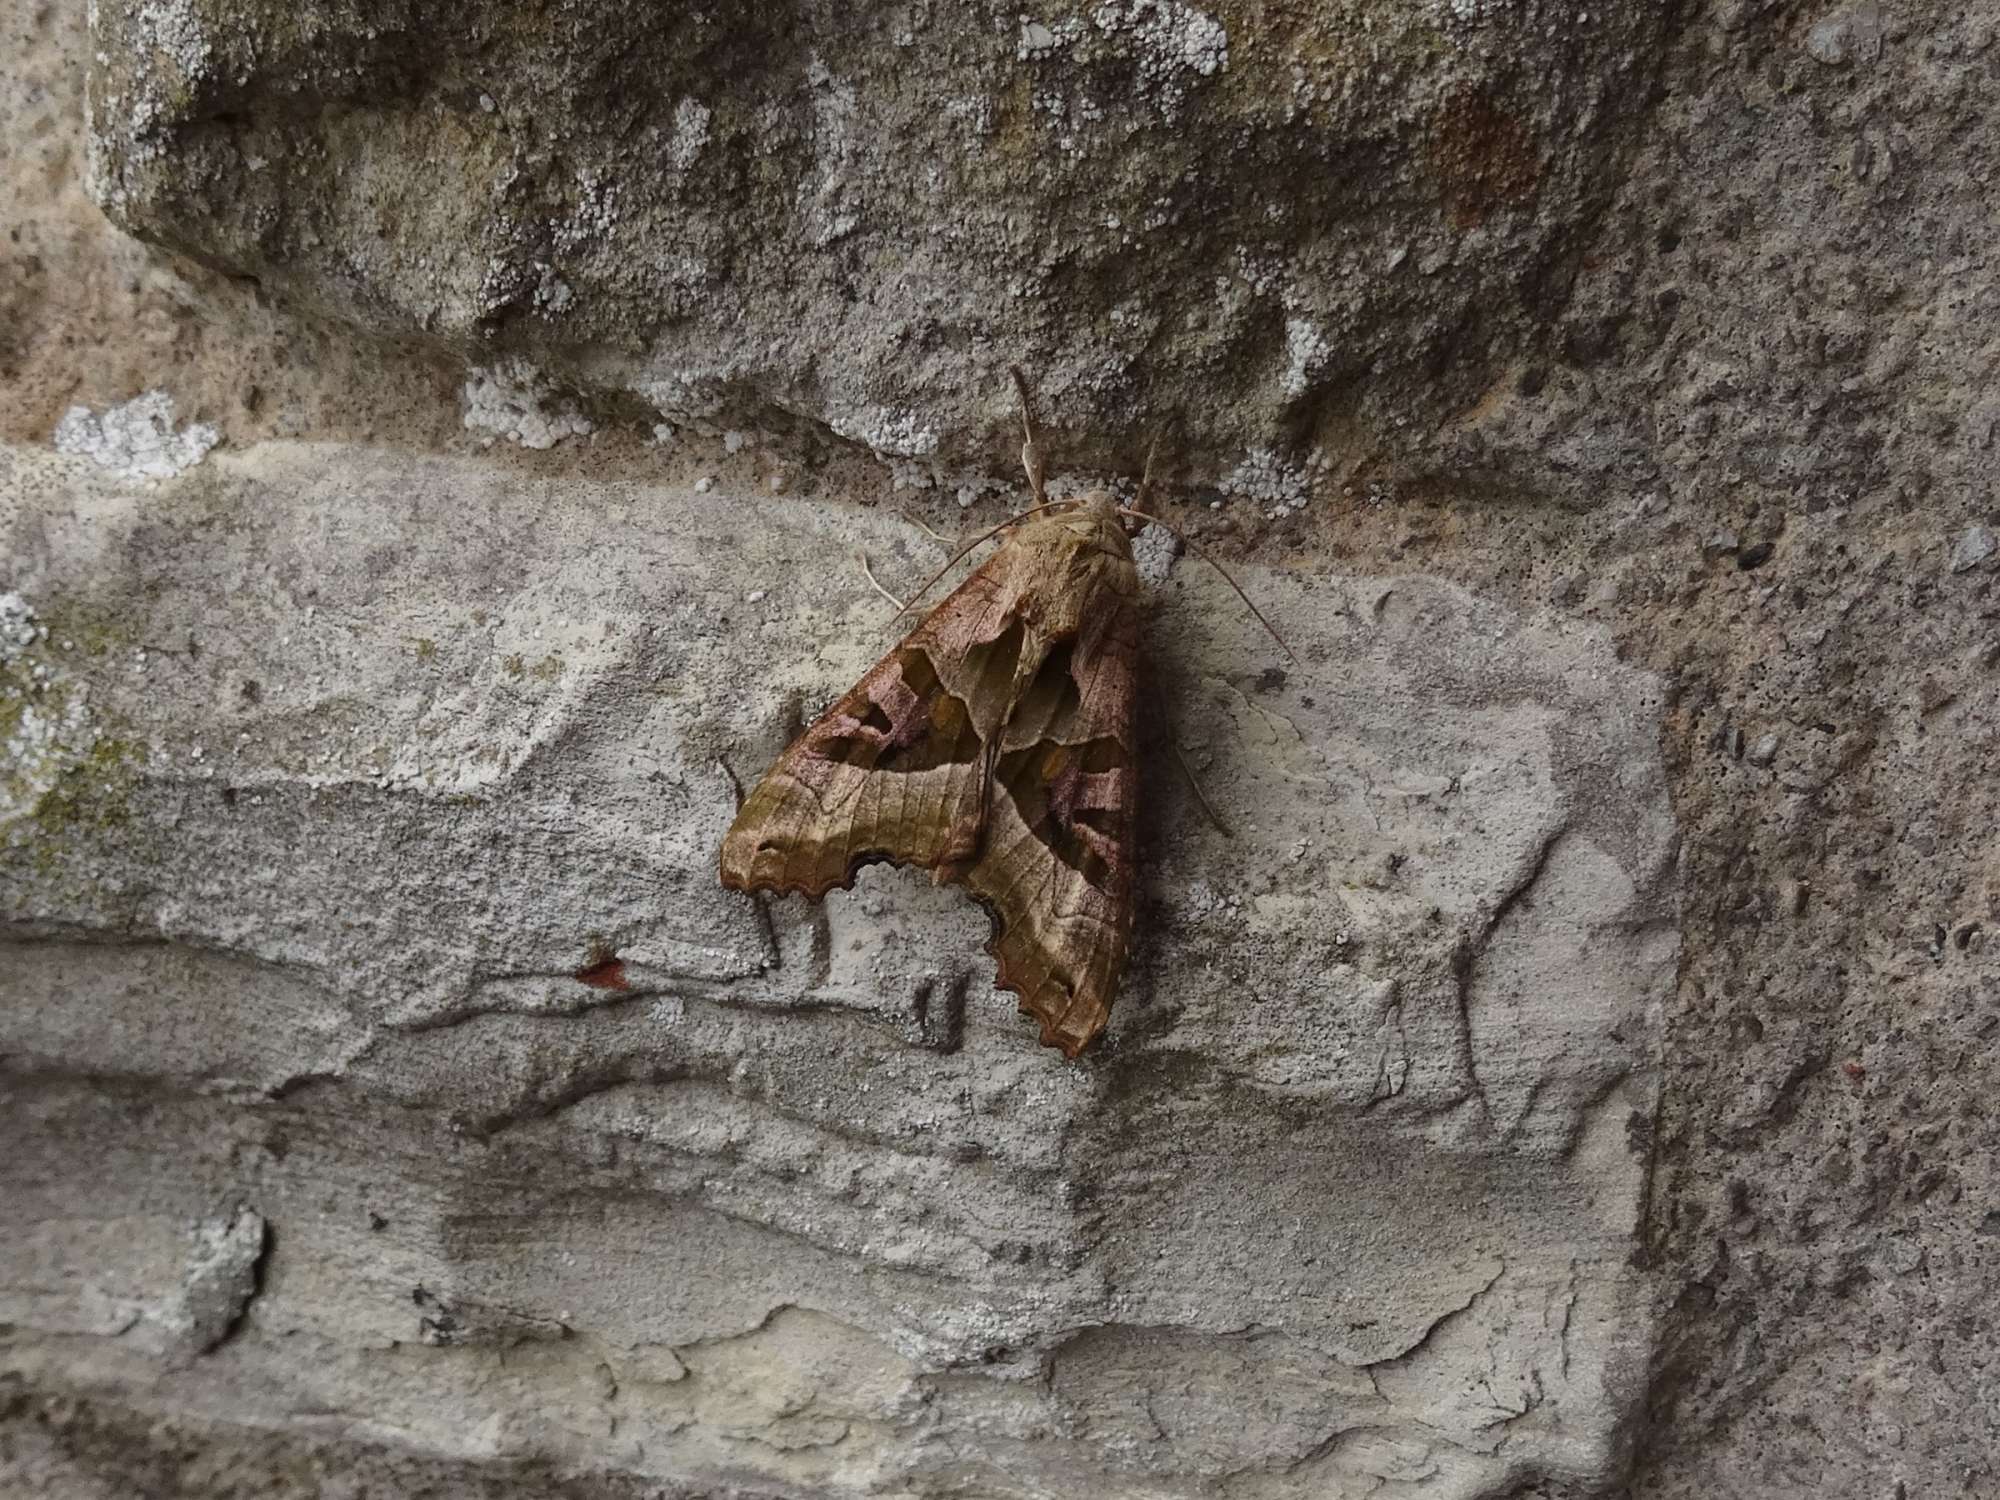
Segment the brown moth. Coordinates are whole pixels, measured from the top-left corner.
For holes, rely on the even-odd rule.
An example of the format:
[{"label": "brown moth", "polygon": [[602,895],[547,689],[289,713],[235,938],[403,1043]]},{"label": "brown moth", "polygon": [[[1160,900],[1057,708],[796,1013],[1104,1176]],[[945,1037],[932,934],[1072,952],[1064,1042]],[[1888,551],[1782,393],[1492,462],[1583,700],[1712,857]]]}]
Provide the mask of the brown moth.
[{"label": "brown moth", "polygon": [[1073,1058],[1103,1030],[1126,962],[1135,911],[1136,738],[1139,580],[1117,501],[1101,490],[1068,502],[1049,503],[1025,381],[1017,373],[1027,438],[1022,455],[1036,506],[1009,528],[1001,546],[783,754],[745,800],[720,849],[721,884],[736,891],[798,892],[816,900],[835,887],[849,888],[862,865],[883,861],[929,869],[937,882],[964,885],[989,911],[999,987],[1013,991],[1041,1028],[1041,1041]]}]

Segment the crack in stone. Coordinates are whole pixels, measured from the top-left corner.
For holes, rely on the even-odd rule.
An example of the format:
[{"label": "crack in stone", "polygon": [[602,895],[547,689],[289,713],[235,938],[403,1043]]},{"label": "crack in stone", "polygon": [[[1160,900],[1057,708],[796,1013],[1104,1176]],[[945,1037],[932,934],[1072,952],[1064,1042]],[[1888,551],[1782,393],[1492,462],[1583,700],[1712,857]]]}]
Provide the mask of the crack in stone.
[{"label": "crack in stone", "polygon": [[1546,834],[1523,876],[1504,893],[1476,935],[1465,935],[1454,947],[1451,960],[1458,1014],[1458,1043],[1471,1092],[1490,1127],[1495,1118],[1488,1093],[1479,1074],[1472,1034],[1473,974],[1490,947],[1493,937],[1507,917],[1523,902],[1547,868],[1555,850],[1568,831],[1565,823]]}]

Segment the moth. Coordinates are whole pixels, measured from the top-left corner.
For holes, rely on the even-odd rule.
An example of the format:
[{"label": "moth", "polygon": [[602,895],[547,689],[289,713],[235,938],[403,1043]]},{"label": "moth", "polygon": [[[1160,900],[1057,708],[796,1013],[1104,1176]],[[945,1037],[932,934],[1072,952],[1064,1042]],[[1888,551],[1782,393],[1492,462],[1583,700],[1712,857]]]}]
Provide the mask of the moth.
[{"label": "moth", "polygon": [[1103,1031],[1127,961],[1134,926],[1140,582],[1124,523],[1126,516],[1152,519],[1101,490],[1056,503],[1046,497],[1042,453],[1026,382],[1016,369],[1025,437],[1022,455],[1034,505],[1003,527],[1002,545],[786,750],[744,801],[720,849],[721,882],[729,890],[822,896],[834,887],[850,888],[860,867],[881,861],[927,869],[937,882],[964,886],[989,912],[998,986],[1018,995],[1021,1011],[1040,1023],[1040,1041],[1074,1058]]}]

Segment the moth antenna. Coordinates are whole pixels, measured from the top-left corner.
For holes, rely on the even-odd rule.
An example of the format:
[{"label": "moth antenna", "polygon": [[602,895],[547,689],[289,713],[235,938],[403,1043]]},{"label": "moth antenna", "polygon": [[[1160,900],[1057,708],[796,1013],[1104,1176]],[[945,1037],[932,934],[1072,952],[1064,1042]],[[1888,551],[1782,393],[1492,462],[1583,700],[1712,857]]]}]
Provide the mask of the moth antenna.
[{"label": "moth antenna", "polygon": [[1020,399],[1024,438],[1022,458],[1033,498],[1039,506],[1049,503],[1044,484],[1044,461],[1030,388],[1020,366],[1009,366]]},{"label": "moth antenna", "polygon": [[934,541],[943,545],[950,545],[951,539],[938,532],[919,517],[905,512],[900,512],[903,519],[921,530]]},{"label": "moth antenna", "polygon": [[1207,798],[1193,770],[1178,744],[1173,743],[1174,753],[1197,799],[1213,824],[1224,837],[1233,839],[1234,834]]},{"label": "moth antenna", "polygon": [[908,603],[904,604],[892,621],[905,613],[960,561],[979,545],[1022,520],[1048,510],[1074,503],[1066,500],[1044,503],[1016,513],[966,544],[956,553],[915,592]]},{"label": "moth antenna", "polygon": [[1304,664],[1294,650],[1257,607],[1247,594],[1223,565],[1169,522],[1131,507],[1119,507],[1119,514],[1162,526],[1179,539],[1219,573],[1244,603],[1250,612],[1295,663]]},{"label": "moth antenna", "polygon": [[876,578],[872,571],[865,551],[857,551],[856,555],[859,561],[861,568],[869,583],[877,593],[897,607],[897,617],[908,610],[908,604],[899,599],[884,587]]},{"label": "moth antenna", "polygon": [[1141,510],[1149,503],[1156,456],[1164,431],[1164,425],[1155,428],[1149,440],[1137,494],[1136,504]]}]

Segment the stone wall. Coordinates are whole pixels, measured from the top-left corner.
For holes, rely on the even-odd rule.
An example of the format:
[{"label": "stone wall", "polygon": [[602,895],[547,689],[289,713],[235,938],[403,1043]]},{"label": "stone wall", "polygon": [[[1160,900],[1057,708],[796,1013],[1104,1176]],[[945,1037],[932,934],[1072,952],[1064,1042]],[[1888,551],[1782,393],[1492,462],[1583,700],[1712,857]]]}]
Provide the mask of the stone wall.
[{"label": "stone wall", "polygon": [[[2000,10],[1402,3],[655,7],[101,1],[89,15],[0,0],[0,213],[0,1221],[0,1479],[25,1494],[1325,1497],[1977,1493],[1994,1484],[1995,1060],[2000,605],[1988,111]],[[886,866],[820,905],[723,893],[714,855],[741,788],[896,636],[893,604],[1020,501],[1010,362],[1040,390],[1059,492],[1130,481],[1147,434],[1167,429],[1163,513],[1222,561],[1298,654],[1285,656],[1210,567],[1150,529],[1140,945],[1105,1039],[1067,1063],[995,991],[975,906]]]}]

